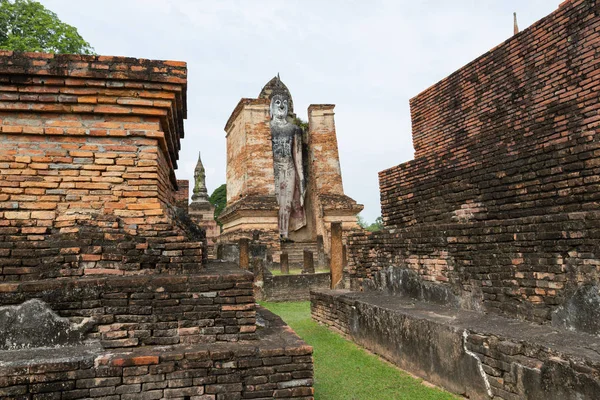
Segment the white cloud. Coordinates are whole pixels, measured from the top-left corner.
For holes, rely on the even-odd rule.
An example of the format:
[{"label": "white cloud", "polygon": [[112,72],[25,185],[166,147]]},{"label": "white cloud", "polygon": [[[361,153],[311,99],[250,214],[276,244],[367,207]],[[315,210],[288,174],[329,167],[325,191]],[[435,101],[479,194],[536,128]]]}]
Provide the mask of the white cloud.
[{"label": "white cloud", "polygon": [[306,119],[306,109],[310,103],[335,103],[337,131],[345,190],[349,195],[365,205],[364,218],[371,222],[380,213],[377,172],[410,159],[413,153],[411,138],[408,99],[510,37],[512,33],[512,12],[517,10],[521,29],[554,10],[561,0],[458,0],[451,2],[440,0],[319,1],[315,0],[278,1],[264,0],[105,0],[101,1],[41,0],[44,5],[58,14],[62,20],[77,27],[82,35],[101,54],[187,61],[189,70],[188,101],[188,121],[177,174],[180,179],[192,179],[199,149],[207,172],[207,185],[210,191],[225,182],[225,122],[241,97],[256,97],[263,85],[278,72],[293,94],[296,113]]}]

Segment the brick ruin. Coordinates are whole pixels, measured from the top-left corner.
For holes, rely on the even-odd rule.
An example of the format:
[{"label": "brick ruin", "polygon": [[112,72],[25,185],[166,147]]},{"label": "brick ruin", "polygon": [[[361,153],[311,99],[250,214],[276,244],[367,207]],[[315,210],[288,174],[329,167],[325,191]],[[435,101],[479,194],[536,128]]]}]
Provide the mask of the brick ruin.
[{"label": "brick ruin", "polygon": [[[288,253],[292,264],[302,264],[302,250],[306,247],[316,254],[320,251],[328,255],[330,248],[331,222],[342,222],[345,235],[360,229],[357,224],[356,216],[364,207],[344,194],[339,160],[333,108],[332,104],[311,105],[308,109],[308,131],[303,134],[303,159],[307,185],[306,204],[307,224],[299,230],[289,234],[294,243],[280,243],[278,229],[278,206],[275,191],[273,153],[271,140],[269,104],[271,93],[277,81],[277,76],[264,86],[257,99],[242,98],[226,123],[227,143],[227,206],[219,218],[223,224],[222,242],[235,242],[241,238],[257,238],[260,243],[268,245],[276,263],[282,251]],[[293,102],[287,88],[283,85],[290,99],[290,112],[293,120]]]},{"label": "brick ruin", "polygon": [[[251,274],[229,263],[203,263],[205,234],[186,215],[188,182],[176,180],[175,172],[186,113],[187,68],[184,62],[113,57],[0,52],[0,398],[22,399],[79,398],[128,399],[225,399],[277,397],[312,398],[312,351],[281,320],[255,305]],[[257,327],[257,315],[263,322]]]},{"label": "brick ruin", "polygon": [[384,231],[373,233],[363,232],[349,236],[346,277],[350,291],[324,291],[312,293],[313,316],[416,374],[471,398],[596,398],[600,390],[600,293],[600,191],[599,80],[600,21],[596,1],[568,0],[559,9],[419,94],[410,101],[415,159],[379,173]]}]

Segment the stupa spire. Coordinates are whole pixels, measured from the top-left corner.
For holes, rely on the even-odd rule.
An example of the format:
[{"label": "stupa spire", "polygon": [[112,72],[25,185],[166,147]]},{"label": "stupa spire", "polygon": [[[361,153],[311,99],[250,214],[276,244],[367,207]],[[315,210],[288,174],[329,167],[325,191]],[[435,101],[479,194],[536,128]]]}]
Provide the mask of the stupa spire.
[{"label": "stupa spire", "polygon": [[199,153],[197,164],[195,168],[194,175],[194,185],[192,199],[192,203],[199,203],[208,202],[208,195],[206,186],[205,181],[205,170],[201,160],[201,155],[199,151]]}]

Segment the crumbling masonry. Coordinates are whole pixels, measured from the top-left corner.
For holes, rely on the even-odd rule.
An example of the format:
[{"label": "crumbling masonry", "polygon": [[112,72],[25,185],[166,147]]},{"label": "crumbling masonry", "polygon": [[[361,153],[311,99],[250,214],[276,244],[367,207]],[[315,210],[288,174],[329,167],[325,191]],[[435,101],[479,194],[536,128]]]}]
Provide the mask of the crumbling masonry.
[{"label": "crumbling masonry", "polygon": [[186,63],[173,61],[157,61],[116,57],[0,52],[0,398],[22,399],[79,398],[128,399],[226,399],[270,397],[312,398],[312,350],[275,316],[259,310],[263,322],[258,330],[251,274],[227,263],[202,265],[204,234],[174,205],[187,203],[185,182],[177,182],[175,172],[186,110]]},{"label": "crumbling masonry", "polygon": [[349,239],[349,266],[346,272],[349,287],[363,292],[313,292],[313,314],[316,319],[329,324],[400,365],[455,392],[483,398],[597,398],[600,386],[600,201],[600,80],[600,9],[596,1],[566,0],[559,9],[413,98],[410,102],[415,159],[379,173],[384,231],[352,235]]}]

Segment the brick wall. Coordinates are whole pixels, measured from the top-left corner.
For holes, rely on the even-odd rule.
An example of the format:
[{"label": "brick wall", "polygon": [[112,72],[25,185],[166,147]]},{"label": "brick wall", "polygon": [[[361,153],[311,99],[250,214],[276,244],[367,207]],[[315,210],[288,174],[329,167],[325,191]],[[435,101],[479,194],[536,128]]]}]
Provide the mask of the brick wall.
[{"label": "brick wall", "polygon": [[310,299],[310,290],[325,289],[329,288],[331,283],[330,274],[328,273],[318,273],[294,275],[278,275],[266,274],[264,280],[261,290],[262,300],[267,301],[306,301]]},{"label": "brick wall", "polygon": [[210,270],[199,274],[85,278],[74,280],[59,279],[30,282],[0,283],[0,306],[20,304],[33,298],[44,301],[60,316],[69,318],[73,324],[80,324],[85,317],[93,319],[93,329],[87,333],[87,339],[100,341],[104,348],[204,343],[255,339],[256,324],[252,280],[252,275],[246,272],[229,270],[222,266],[218,271]]},{"label": "brick wall", "polygon": [[556,11],[428,89],[411,100],[415,160],[380,172],[381,207],[386,230],[380,233],[354,235],[349,241],[349,271],[356,284],[390,265],[419,272],[422,279],[443,285],[459,297],[462,306],[492,310],[545,323],[583,287],[598,284],[600,273],[600,215],[598,206],[600,174],[600,140],[596,130],[600,122],[598,97],[600,86],[595,78],[600,70],[600,65],[594,55],[600,47],[600,24],[593,3],[588,1],[568,1]]},{"label": "brick wall", "polygon": [[[6,358],[11,356],[0,352],[0,360],[6,361],[1,368],[0,398],[57,398],[80,399],[96,398],[121,400],[136,399],[163,399],[168,398],[213,400],[237,398],[280,398],[313,399],[313,387],[312,348],[305,345],[294,335],[286,340],[271,334],[268,342],[261,344],[231,344],[193,345],[185,347],[165,347],[153,350],[126,352],[115,351],[101,354],[95,348],[45,349],[36,350],[37,362],[32,365],[30,361]],[[81,352],[74,356],[73,350]],[[282,329],[290,328],[282,325]]]},{"label": "brick wall", "polygon": [[[175,172],[186,110],[186,63],[171,61],[155,61],[116,57],[0,52],[0,205],[0,263],[2,280],[27,280],[53,277],[91,274],[138,273],[142,270],[164,269],[168,263],[173,270],[193,267],[200,268],[202,242],[188,231],[172,210],[177,188]],[[183,257],[170,256],[178,251],[188,253]]]},{"label": "brick wall", "polygon": [[175,203],[177,207],[182,209],[187,212],[189,208],[189,180],[177,180],[178,189],[175,194]]}]

